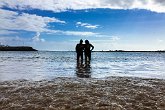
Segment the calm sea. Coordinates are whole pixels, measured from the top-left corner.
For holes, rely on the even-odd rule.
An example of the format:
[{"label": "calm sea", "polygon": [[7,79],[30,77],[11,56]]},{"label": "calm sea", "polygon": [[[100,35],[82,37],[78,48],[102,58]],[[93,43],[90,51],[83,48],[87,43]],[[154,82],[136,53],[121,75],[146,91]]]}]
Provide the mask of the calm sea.
[{"label": "calm sea", "polygon": [[136,77],[151,78],[165,79],[165,53],[147,52],[93,52],[92,55],[92,60],[89,65],[86,66],[85,64],[81,66],[77,66],[76,59],[76,53],[74,52],[48,52],[44,51],[32,52],[2,52],[1,50],[0,55],[0,81],[6,81],[23,79],[36,81],[43,80],[47,80],[52,79],[58,77],[78,77],[85,78],[83,77],[90,78],[105,78],[111,76],[123,76]]}]

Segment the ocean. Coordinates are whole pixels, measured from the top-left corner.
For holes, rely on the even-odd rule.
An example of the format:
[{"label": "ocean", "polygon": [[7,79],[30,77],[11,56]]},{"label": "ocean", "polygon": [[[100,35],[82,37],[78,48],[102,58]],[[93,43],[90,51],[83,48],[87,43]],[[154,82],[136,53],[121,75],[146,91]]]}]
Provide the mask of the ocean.
[{"label": "ocean", "polygon": [[131,77],[150,78],[165,79],[165,53],[153,52],[92,52],[92,59],[89,65],[85,65],[85,62],[82,66],[77,65],[76,57],[76,53],[74,52],[58,51],[39,51],[35,52],[15,51],[1,51],[0,54],[0,82],[7,81],[18,80],[22,80],[22,79],[35,81],[46,80],[50,80],[55,78],[62,77],[77,78],[75,77],[84,78],[106,78],[112,76]]},{"label": "ocean", "polygon": [[99,109],[112,110],[164,110],[165,106],[165,63],[165,53],[153,52],[92,52],[92,59],[90,64],[77,65],[76,56],[76,52],[48,52],[44,51],[32,52],[19,52],[17,51],[13,52],[10,51],[6,52],[0,52],[0,110],[55,110],[79,110],[77,109],[89,110],[94,109],[101,110]]}]

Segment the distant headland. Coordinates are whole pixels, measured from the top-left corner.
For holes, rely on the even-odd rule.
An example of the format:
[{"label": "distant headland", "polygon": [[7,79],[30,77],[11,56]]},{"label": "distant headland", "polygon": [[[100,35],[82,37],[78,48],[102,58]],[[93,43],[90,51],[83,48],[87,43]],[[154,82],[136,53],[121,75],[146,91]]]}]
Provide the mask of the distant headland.
[{"label": "distant headland", "polygon": [[31,48],[33,47],[27,46],[8,46],[0,45],[0,51],[36,51],[38,50]]}]

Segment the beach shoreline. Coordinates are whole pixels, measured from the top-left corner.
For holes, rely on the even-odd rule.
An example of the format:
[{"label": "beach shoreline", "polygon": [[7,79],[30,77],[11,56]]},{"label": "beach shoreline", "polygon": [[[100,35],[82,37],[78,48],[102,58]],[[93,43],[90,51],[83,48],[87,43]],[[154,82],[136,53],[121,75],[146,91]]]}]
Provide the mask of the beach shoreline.
[{"label": "beach shoreline", "polygon": [[89,110],[93,109],[98,110],[152,110],[164,110],[165,106],[165,79],[150,79],[144,78],[122,77],[110,77],[102,79],[92,78],[66,78],[56,78],[52,80],[33,81],[23,80],[8,81],[0,82],[0,110],[28,110],[32,109],[39,110],[77,110],[81,109],[85,110]]}]

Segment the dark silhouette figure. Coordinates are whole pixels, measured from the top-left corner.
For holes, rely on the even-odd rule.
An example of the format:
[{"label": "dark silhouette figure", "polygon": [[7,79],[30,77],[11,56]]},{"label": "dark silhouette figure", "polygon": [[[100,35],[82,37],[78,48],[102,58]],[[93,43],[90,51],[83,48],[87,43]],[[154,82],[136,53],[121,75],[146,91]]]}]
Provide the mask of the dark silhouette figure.
[{"label": "dark silhouette figure", "polygon": [[85,49],[84,47],[85,51],[84,49],[85,55],[85,61],[87,64],[88,60],[90,63],[91,57],[91,52],[94,48],[95,47],[91,44],[90,44],[88,40],[85,40],[85,47],[84,45]]},{"label": "dark silhouette figure", "polygon": [[79,44],[76,45],[76,49],[77,57],[77,63],[79,63],[79,59],[81,58],[81,65],[83,62],[83,55],[84,47],[83,40],[81,39]]}]

